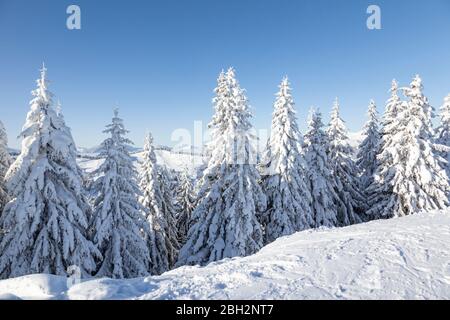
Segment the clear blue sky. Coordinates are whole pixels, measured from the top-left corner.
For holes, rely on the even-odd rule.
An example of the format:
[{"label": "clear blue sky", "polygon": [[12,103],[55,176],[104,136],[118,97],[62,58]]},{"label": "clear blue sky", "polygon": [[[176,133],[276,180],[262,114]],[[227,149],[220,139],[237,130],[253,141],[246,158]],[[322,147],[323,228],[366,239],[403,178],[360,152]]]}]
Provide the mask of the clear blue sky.
[{"label": "clear blue sky", "polygon": [[[435,108],[440,106],[445,95],[450,92],[450,0],[397,0],[393,1],[337,0],[162,0],[96,1],[64,0],[0,0],[0,118],[7,128],[11,146],[18,147],[17,137],[29,108],[30,92],[34,87],[40,65],[44,61],[48,67],[51,89],[62,102],[64,115],[79,146],[94,146],[104,138],[102,130],[110,120],[113,106],[118,104],[135,143],[141,146],[145,130],[152,130],[158,143],[171,145],[170,136],[173,130],[179,128],[192,129],[194,120],[209,121],[212,113],[211,101],[216,78],[221,69],[234,66],[241,84],[247,91],[254,113],[254,124],[259,129],[269,127],[274,97],[279,82],[285,74],[290,77],[303,131],[308,110],[311,105],[319,106],[327,118],[334,97],[340,97],[343,117],[351,131],[361,130],[369,100],[374,98],[382,112],[392,77],[407,85],[416,73],[422,76],[427,94]],[[66,7],[71,4],[80,5],[82,12],[82,31],[66,30]],[[369,31],[366,26],[368,4],[378,4],[382,11],[382,30]]]}]

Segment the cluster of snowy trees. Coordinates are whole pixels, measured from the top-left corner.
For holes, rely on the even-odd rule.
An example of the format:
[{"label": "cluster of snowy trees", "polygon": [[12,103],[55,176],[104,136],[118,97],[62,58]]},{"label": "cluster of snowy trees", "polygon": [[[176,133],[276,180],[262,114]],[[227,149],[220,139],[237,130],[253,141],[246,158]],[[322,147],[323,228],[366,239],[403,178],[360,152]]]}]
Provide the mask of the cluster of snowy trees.
[{"label": "cluster of snowy trees", "polygon": [[237,81],[234,68],[220,73],[215,91],[213,118],[209,125],[212,139],[207,148],[208,159],[197,178],[191,177],[186,169],[177,175],[157,163],[152,135],[147,133],[139,171],[128,150],[132,143],[126,136],[128,132],[116,108],[111,122],[103,132],[108,136],[102,143],[100,153],[103,163],[89,175],[81,170],[76,161],[77,149],[59,106],[54,106],[52,93],[48,89],[46,70],[43,66],[21,135],[22,147],[20,154],[13,162],[8,152],[6,132],[0,121],[0,279],[34,273],[68,274],[70,268],[77,267],[83,277],[96,276],[118,278],[127,278],[159,274],[181,265],[204,265],[221,259],[252,254],[275,239],[303,230],[321,227],[340,227],[375,219],[396,217],[447,207],[450,189],[448,180],[450,153],[450,94],[441,109],[441,125],[435,130],[432,125],[434,110],[424,95],[421,78],[416,75],[409,87],[401,88],[393,81],[385,112],[380,121],[374,101],[370,101],[363,139],[357,151],[350,146],[347,129],[340,115],[339,100],[334,102],[328,127],[324,126],[321,113],[315,109],[310,110],[307,132],[303,135],[299,130],[294,102],[288,78],[282,80],[275,101],[270,135],[264,154],[256,155],[250,108],[245,92]]}]

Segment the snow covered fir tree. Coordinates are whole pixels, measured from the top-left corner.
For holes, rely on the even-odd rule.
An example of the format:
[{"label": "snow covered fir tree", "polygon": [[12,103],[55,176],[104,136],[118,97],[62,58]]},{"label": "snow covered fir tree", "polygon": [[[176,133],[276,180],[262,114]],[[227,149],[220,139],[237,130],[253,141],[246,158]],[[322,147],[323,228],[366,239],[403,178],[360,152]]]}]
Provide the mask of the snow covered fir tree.
[{"label": "snow covered fir tree", "polygon": [[[7,172],[12,162],[11,158],[8,151],[8,140],[6,131],[4,125],[0,120],[0,216],[4,207],[9,200],[8,192],[6,187],[5,178]],[[1,228],[0,231],[1,233]]]},{"label": "snow covered fir tree", "polygon": [[210,150],[211,154],[208,165],[202,177],[202,185],[199,195],[199,202],[192,214],[192,226],[189,231],[186,244],[181,248],[178,265],[191,264],[197,264],[204,265],[228,257],[245,256],[256,252],[263,246],[263,232],[258,219],[266,205],[266,198],[258,182],[260,177],[256,167],[256,159],[253,149],[253,135],[251,131],[251,115],[246,97],[235,77],[234,69],[229,69],[226,74],[219,77],[214,104],[216,113],[213,117]]},{"label": "snow covered fir tree", "polygon": [[153,139],[152,134],[148,133],[145,140],[143,156],[143,160],[141,165],[140,184],[142,195],[140,200],[145,209],[145,214],[151,228],[152,234],[147,240],[152,261],[150,270],[152,274],[159,274],[169,270],[176,261],[178,250],[178,243],[176,237],[176,230],[175,221],[171,211],[167,209],[172,207],[164,202],[171,199],[167,199],[164,195],[164,187],[160,178],[159,170],[161,170],[157,163],[153,143]]},{"label": "snow covered fir tree", "polygon": [[265,243],[269,243],[283,236],[314,227],[314,222],[311,207],[311,195],[307,185],[304,161],[301,151],[302,137],[297,124],[296,114],[294,108],[294,102],[287,76],[280,84],[275,103],[272,120],[271,133],[261,166],[262,185],[268,201],[268,208],[261,218],[265,231]]},{"label": "snow covered fir tree", "polygon": [[393,82],[392,95],[387,104],[380,154],[377,159],[379,164],[375,176],[375,180],[371,188],[370,206],[367,213],[374,218],[388,218],[409,215],[426,210],[443,209],[448,206],[448,200],[449,184],[447,174],[441,166],[443,161],[438,153],[439,148],[434,137],[434,132],[431,121],[434,115],[432,107],[423,93],[422,79],[417,75],[411,83],[410,87],[403,89],[407,101],[401,101],[397,95],[397,84]]},{"label": "snow covered fir tree", "polygon": [[337,204],[337,220],[338,226],[345,226],[362,222],[360,215],[364,212],[364,197],[361,192],[361,188],[357,168],[352,158],[353,151],[349,143],[347,130],[344,122],[340,116],[340,105],[336,97],[332,111],[329,125],[326,132],[328,140],[327,147],[328,160],[330,163],[333,175],[336,181],[336,190],[340,200]]},{"label": "snow covered fir tree", "polygon": [[177,191],[177,202],[178,212],[176,217],[178,230],[178,239],[179,243],[183,245],[187,240],[187,235],[191,225],[191,216],[196,204],[196,197],[194,191],[194,187],[190,176],[187,168],[184,168],[180,176],[180,182]]},{"label": "snow covered fir tree", "polygon": [[319,110],[311,109],[309,116],[308,128],[304,136],[304,151],[307,168],[307,174],[312,200],[311,206],[314,220],[314,227],[319,227],[324,226],[329,227],[333,227],[338,224],[337,211],[340,204],[340,200],[336,191],[337,189],[336,181],[333,175],[331,165],[327,153],[328,147],[327,136],[323,130],[322,116]]},{"label": "snow covered fir tree", "polygon": [[377,212],[374,210],[370,210],[372,204],[380,200],[387,200],[392,194],[392,181],[386,181],[394,179],[395,171],[390,167],[394,164],[393,151],[397,146],[394,142],[396,136],[400,135],[401,129],[398,125],[404,121],[397,118],[403,114],[407,108],[406,102],[400,99],[398,81],[392,80],[390,91],[391,95],[387,101],[382,120],[382,127],[380,140],[378,148],[377,159],[377,167],[372,178],[372,184],[367,188],[366,192],[368,196],[368,211],[365,213],[372,219],[393,217],[395,213],[383,212],[389,216],[383,216],[382,212]]},{"label": "snow covered fir tree", "polygon": [[58,275],[66,275],[69,268],[75,266],[80,269],[81,276],[87,276],[96,270],[95,259],[102,259],[101,254],[89,239],[87,234],[90,210],[83,186],[81,172],[76,161],[77,150],[71,135],[62,118],[56,114],[52,101],[52,94],[49,90],[45,67],[43,67],[30,103],[31,107],[21,133],[22,143],[21,153],[9,169],[6,179],[11,198],[0,218],[0,229],[6,231],[0,242],[0,278],[14,277],[34,273],[48,273]]},{"label": "snow covered fir tree", "polygon": [[170,248],[169,263],[170,267],[173,267],[178,258],[178,253],[180,249],[180,245],[178,239],[178,229],[176,217],[177,216],[176,205],[176,191],[178,184],[175,178],[166,166],[158,166],[157,178],[160,187],[162,200],[160,203],[161,207],[161,211],[163,215],[163,219],[160,225],[163,227],[168,244]]},{"label": "snow covered fir tree", "polygon": [[118,109],[115,109],[111,124],[107,125],[105,133],[111,135],[102,142],[99,155],[106,160],[91,174],[95,180],[90,188],[93,195],[93,240],[104,258],[98,261],[98,269],[97,276],[101,277],[122,278],[130,278],[148,275],[151,261],[146,239],[150,237],[151,230],[144,216],[144,209],[138,198],[141,193],[137,181],[137,173],[133,164],[133,160],[128,151],[127,147],[133,143],[125,136],[128,132],[125,127],[122,119],[118,117]]},{"label": "snow covered fir tree", "polygon": [[364,193],[366,193],[369,186],[373,183],[373,179],[377,166],[377,158],[380,141],[380,137],[378,113],[375,102],[371,100],[369,105],[367,114],[368,116],[368,120],[364,127],[363,132],[364,139],[363,139],[358,148],[357,159],[356,163],[358,167],[360,175],[360,185]]}]

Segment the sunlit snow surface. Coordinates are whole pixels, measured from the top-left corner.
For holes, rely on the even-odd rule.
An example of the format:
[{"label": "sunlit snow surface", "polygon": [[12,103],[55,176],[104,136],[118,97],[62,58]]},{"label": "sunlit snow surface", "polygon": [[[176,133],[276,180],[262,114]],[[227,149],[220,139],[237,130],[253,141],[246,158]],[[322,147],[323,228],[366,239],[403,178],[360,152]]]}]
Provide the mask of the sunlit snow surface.
[{"label": "sunlit snow surface", "polygon": [[[180,172],[180,171],[187,170],[191,174],[195,174],[195,170],[203,164],[204,160],[202,156],[197,155],[183,154],[179,154],[172,152],[164,150],[156,150],[157,163],[165,166],[170,169]],[[87,172],[91,172],[99,166],[103,162],[102,158],[98,160],[86,158],[82,158],[77,160],[81,168]],[[142,152],[137,153],[133,153],[132,155],[136,160],[135,164],[137,169],[141,169],[139,163],[142,159]]]},{"label": "sunlit snow surface", "polygon": [[32,275],[19,278],[0,281],[0,297],[8,299],[16,298],[29,299],[450,299],[450,211],[420,214],[403,218],[378,221],[342,228],[301,232],[288,237],[281,238],[252,256],[225,260],[202,267],[183,267],[166,273],[161,276],[127,280],[96,279],[77,284],[68,289],[66,278],[46,275]]}]

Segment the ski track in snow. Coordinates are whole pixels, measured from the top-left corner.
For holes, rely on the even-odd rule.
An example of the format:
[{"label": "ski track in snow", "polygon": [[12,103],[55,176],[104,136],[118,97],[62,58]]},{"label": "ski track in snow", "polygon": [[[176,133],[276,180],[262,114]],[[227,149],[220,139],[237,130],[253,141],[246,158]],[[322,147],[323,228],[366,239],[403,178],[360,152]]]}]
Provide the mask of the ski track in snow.
[{"label": "ski track in snow", "polygon": [[85,281],[67,289],[66,278],[46,275],[33,275],[0,281],[0,298],[9,299],[17,298],[28,299],[450,299],[450,211],[419,214],[403,218],[375,221],[343,228],[311,230],[284,237],[265,247],[258,253],[249,257],[228,259],[211,264],[205,267],[182,267],[158,276],[126,280],[98,279]]}]

